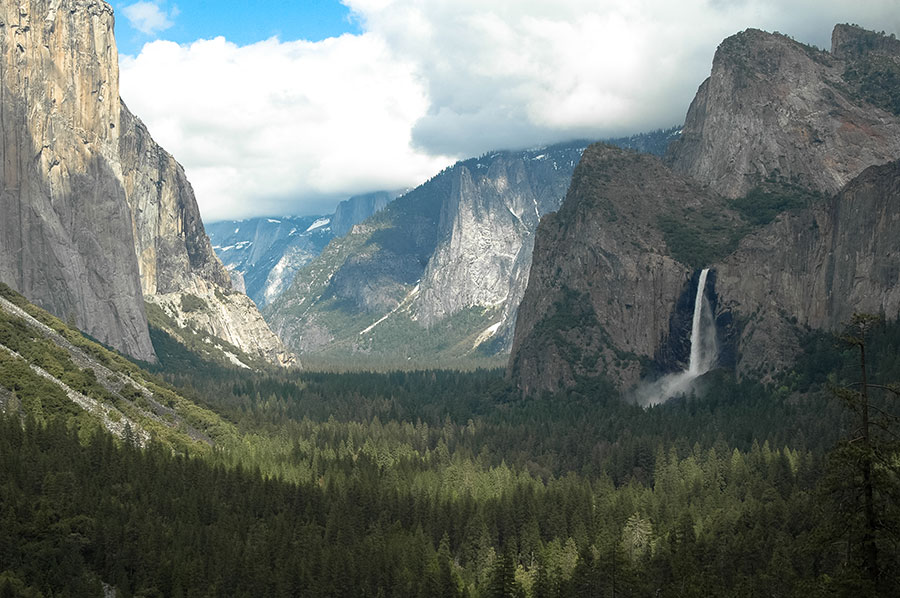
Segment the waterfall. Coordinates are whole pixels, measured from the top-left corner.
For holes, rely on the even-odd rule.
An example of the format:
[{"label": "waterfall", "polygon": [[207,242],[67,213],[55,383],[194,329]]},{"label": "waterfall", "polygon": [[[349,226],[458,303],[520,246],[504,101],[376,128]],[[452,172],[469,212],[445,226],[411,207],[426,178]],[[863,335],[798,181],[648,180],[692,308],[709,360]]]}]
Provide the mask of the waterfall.
[{"label": "waterfall", "polygon": [[715,325],[713,314],[705,293],[709,269],[704,267],[699,276],[695,297],[690,338],[690,349],[688,367],[683,371],[667,375],[654,382],[644,385],[635,391],[636,402],[645,406],[660,404],[672,397],[685,394],[691,389],[694,380],[711,369],[715,364],[717,353]]},{"label": "waterfall", "polygon": [[689,363],[687,372],[695,377],[708,370],[701,371],[702,356],[703,350],[703,340],[701,334],[703,307],[705,296],[705,289],[709,268],[704,268],[701,273],[699,279],[695,298],[691,334],[691,345]]}]

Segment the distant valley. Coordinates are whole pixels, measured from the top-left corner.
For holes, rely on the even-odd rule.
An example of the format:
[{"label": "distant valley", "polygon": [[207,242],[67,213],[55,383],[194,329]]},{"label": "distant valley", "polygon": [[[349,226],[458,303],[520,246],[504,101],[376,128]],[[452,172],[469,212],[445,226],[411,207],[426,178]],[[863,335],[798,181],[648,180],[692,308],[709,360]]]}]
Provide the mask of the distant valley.
[{"label": "distant valley", "polygon": [[[386,205],[387,192],[358,196],[341,203],[334,216],[291,218],[274,217],[212,223],[207,228],[218,255],[231,271],[240,274],[250,295],[293,350],[325,366],[421,367],[449,360],[457,365],[502,364],[509,349],[516,310],[526,283],[537,217],[558,209],[571,174],[587,141],[575,142],[520,152],[496,152],[461,162],[392,202],[385,213],[363,221]],[[679,127],[610,140],[617,146],[660,155],[679,134]],[[362,222],[361,229],[350,232],[351,225]]]},{"label": "distant valley", "polygon": [[288,288],[298,270],[318,256],[331,240],[346,235],[354,225],[366,219],[385,207],[398,194],[387,192],[375,192],[350,198],[340,203],[333,214],[296,217],[265,217],[236,221],[221,221],[206,225],[206,229],[217,255],[231,274],[235,287],[245,292],[261,308],[276,298]]}]

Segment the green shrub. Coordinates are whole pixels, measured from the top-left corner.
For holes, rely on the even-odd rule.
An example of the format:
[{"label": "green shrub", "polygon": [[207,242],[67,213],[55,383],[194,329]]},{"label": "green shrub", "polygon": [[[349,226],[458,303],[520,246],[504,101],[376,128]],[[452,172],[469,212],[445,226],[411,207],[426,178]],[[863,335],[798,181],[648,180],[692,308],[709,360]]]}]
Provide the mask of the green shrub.
[{"label": "green shrub", "polygon": [[188,313],[206,310],[208,309],[208,304],[201,298],[189,293],[188,293],[181,296],[181,308],[183,312]]}]

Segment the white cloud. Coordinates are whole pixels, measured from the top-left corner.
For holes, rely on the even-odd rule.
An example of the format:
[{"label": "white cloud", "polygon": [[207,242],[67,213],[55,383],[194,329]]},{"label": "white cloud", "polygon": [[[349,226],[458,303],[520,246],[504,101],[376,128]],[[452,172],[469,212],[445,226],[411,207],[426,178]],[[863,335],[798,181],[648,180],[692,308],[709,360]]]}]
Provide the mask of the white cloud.
[{"label": "white cloud", "polygon": [[578,137],[601,138],[679,124],[698,85],[707,76],[716,46],[724,37],[749,27],[783,31],[802,41],[828,47],[833,24],[852,21],[877,30],[900,31],[900,14],[893,1],[799,0],[789,4],[771,0],[505,0],[344,0],[365,32],[313,43],[270,40],[240,48],[220,38],[182,46],[166,42],[148,43],[138,57],[122,59],[122,95],[133,111],[146,121],[155,137],[185,165],[206,219],[269,213],[327,211],[328,203],[357,191],[412,186],[428,178],[451,160],[505,147],[523,147]]},{"label": "white cloud", "polygon": [[431,99],[428,114],[414,126],[413,139],[424,150],[473,155],[497,146],[521,146],[579,136],[599,137],[631,133],[680,123],[700,82],[708,74],[714,50],[723,38],[749,27],[783,31],[801,40],[828,47],[833,24],[848,21],[896,31],[900,22],[895,0],[865,2],[801,0],[789,4],[775,0],[570,0],[432,0],[424,3],[413,0],[345,0],[369,32],[382,36],[398,56],[413,61]]},{"label": "white cloud", "polygon": [[128,106],[147,123],[155,139],[184,164],[206,219],[327,210],[350,193],[399,188],[423,181],[448,163],[449,159],[416,152],[410,147],[410,130],[427,108],[427,100],[409,65],[392,58],[380,38],[370,35],[346,35],[316,43],[269,40],[241,48],[221,38],[196,42],[187,47],[160,40],[146,45],[138,57],[121,59],[121,93]]},{"label": "white cloud", "polygon": [[160,32],[172,27],[174,23],[171,19],[179,15],[178,7],[174,7],[167,15],[156,2],[140,1],[133,4],[123,7],[122,11],[131,26],[135,29],[147,35],[152,35]]}]

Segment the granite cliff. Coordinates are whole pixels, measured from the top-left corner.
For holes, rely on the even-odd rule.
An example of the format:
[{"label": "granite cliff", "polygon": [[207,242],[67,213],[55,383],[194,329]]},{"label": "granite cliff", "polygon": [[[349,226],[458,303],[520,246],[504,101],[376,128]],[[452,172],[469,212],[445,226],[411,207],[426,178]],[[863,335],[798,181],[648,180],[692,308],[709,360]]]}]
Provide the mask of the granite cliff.
[{"label": "granite cliff", "polygon": [[458,163],[391,203],[387,208],[352,229],[346,237],[333,241],[322,254],[297,274],[293,286],[265,310],[267,320],[291,348],[300,353],[316,353],[334,360],[403,362],[434,365],[439,359],[481,357],[504,351],[517,306],[527,280],[534,230],[541,215],[558,208],[584,144],[578,143],[522,152],[499,152]]},{"label": "granite cliff", "polygon": [[0,125],[3,179],[0,227],[0,278],[36,302],[103,341],[141,359],[153,359],[134,248],[131,214],[126,198],[117,151],[121,113],[117,85],[118,58],[113,38],[112,8],[101,2],[76,2],[63,7],[61,1],[31,1],[0,4],[0,92]]},{"label": "granite cliff", "polygon": [[153,360],[144,300],[159,306],[175,320],[184,315],[179,308],[183,294],[201,297],[210,309],[200,326],[213,336],[221,337],[249,354],[279,363],[291,360],[247,297],[232,291],[229,275],[216,257],[205,234],[193,192],[180,165],[152,140],[145,126],[119,101],[118,58],[113,32],[113,11],[105,2],[85,0],[27,0],[0,4],[0,71],[3,184],[0,278],[39,304],[114,347],[140,359]]},{"label": "granite cliff", "polygon": [[900,42],[852,26],[840,25],[835,28],[831,54],[799,43],[785,36],[751,29],[723,40],[716,53],[709,78],[702,83],[688,111],[681,137],[670,145],[666,159],[673,169],[708,184],[713,190],[730,198],[741,197],[763,181],[774,180],[833,195],[869,165],[884,163],[900,156],[900,121],[885,102],[872,103],[864,86],[869,82],[859,72],[900,73]]},{"label": "granite cliff", "polygon": [[623,388],[636,383],[646,365],[655,358],[670,336],[670,318],[680,294],[691,279],[691,268],[672,256],[673,248],[659,220],[663,216],[674,218],[681,226],[696,215],[714,219],[715,225],[727,230],[736,224],[736,217],[725,209],[723,200],[694,181],[672,172],[657,158],[598,144],[588,148],[577,168],[560,211],[543,218],[538,229],[528,287],[519,310],[509,370],[524,392],[555,391],[572,385],[582,378],[605,377]]},{"label": "granite cliff", "polygon": [[831,54],[803,45],[781,35],[749,30],[723,41],[716,54],[711,75],[700,87],[688,114],[681,138],[671,143],[664,164],[637,164],[636,159],[601,146],[587,149],[560,211],[544,219],[538,230],[530,282],[521,305],[508,372],[525,392],[557,391],[583,380],[601,379],[625,389],[640,378],[685,367],[684,342],[699,268],[710,267],[709,293],[722,346],[721,364],[734,367],[739,375],[767,378],[790,364],[799,349],[799,338],[809,329],[837,330],[855,310],[898,317],[900,280],[898,159],[900,155],[899,97],[900,45],[893,39],[851,26],[837,26]]},{"label": "granite cliff", "polygon": [[895,161],[884,165],[869,167],[831,198],[808,209],[783,215],[770,225],[744,238],[736,251],[714,267],[717,273],[716,289],[720,312],[732,312],[743,324],[737,347],[739,375],[751,374],[765,378],[791,363],[798,349],[798,336],[805,328],[839,331],[855,312],[881,314],[893,320],[900,315],[900,162]]},{"label": "granite cliff", "polygon": [[342,237],[349,233],[353,226],[365,220],[388,205],[388,204],[400,194],[383,191],[379,191],[351,197],[339,203],[336,208],[330,223],[331,230],[334,237]]}]

